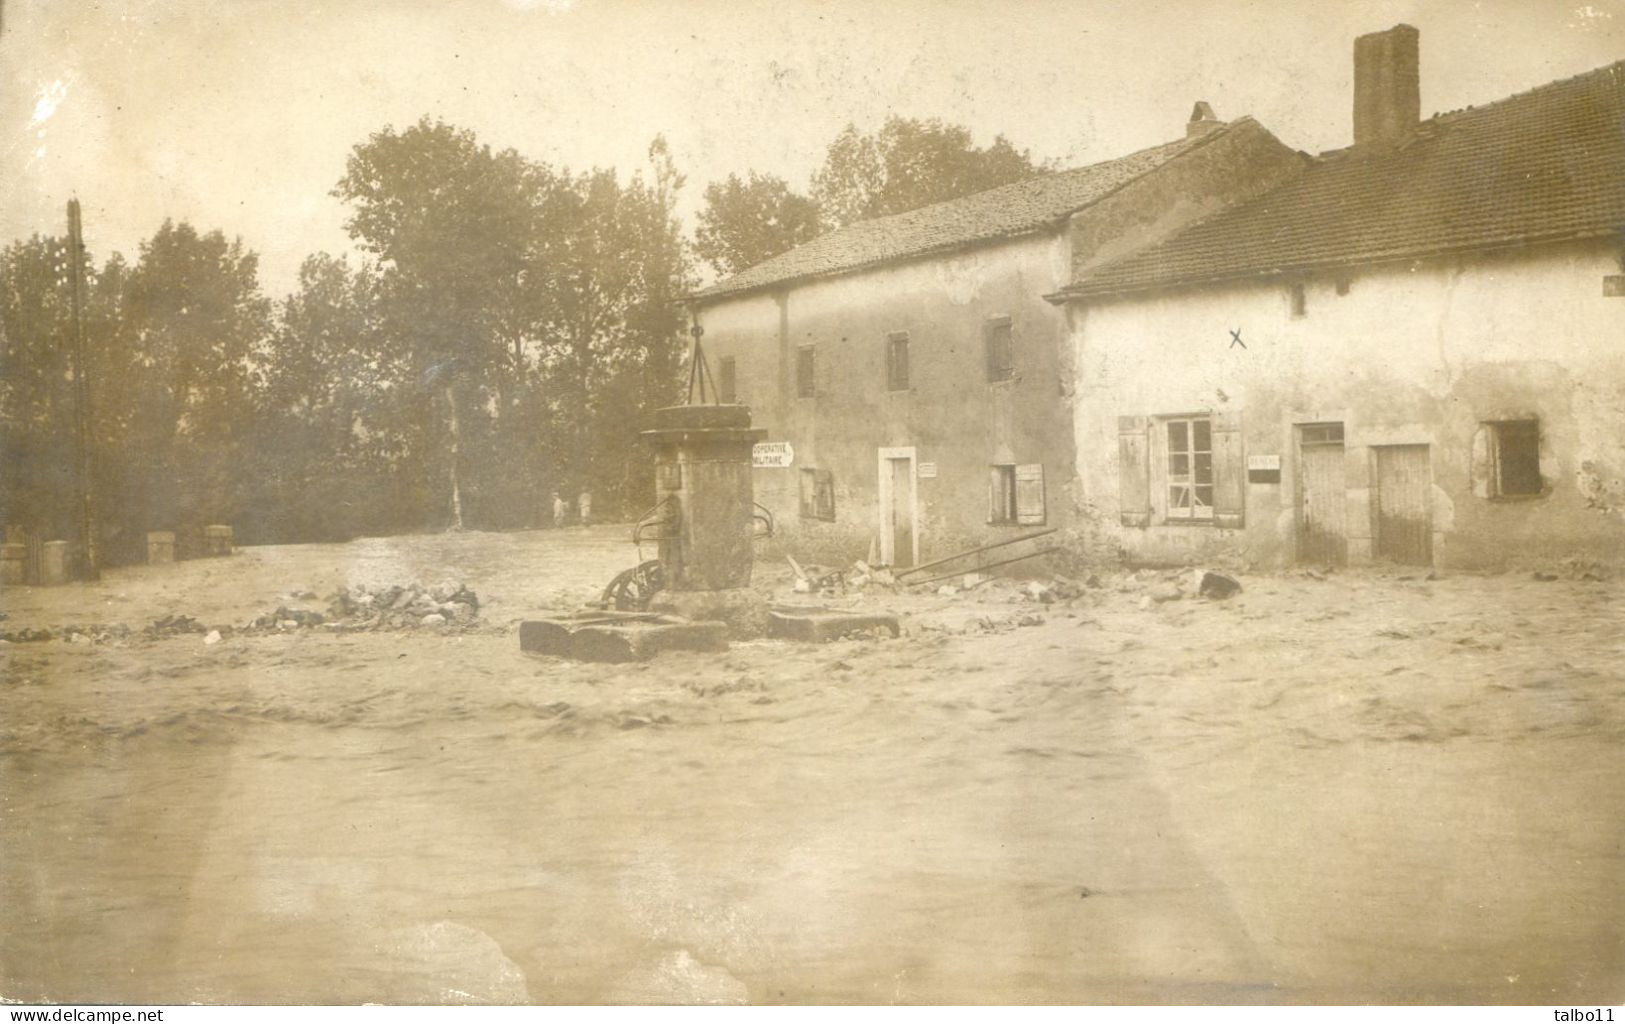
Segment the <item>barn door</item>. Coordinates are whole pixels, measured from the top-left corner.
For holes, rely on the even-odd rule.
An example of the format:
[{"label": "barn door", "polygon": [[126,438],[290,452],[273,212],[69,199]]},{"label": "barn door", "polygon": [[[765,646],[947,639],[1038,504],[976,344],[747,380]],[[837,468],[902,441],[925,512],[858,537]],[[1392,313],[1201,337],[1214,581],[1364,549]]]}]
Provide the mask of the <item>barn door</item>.
[{"label": "barn door", "polygon": [[1302,562],[1325,565],[1344,565],[1347,555],[1345,456],[1342,423],[1329,424],[1307,424],[1299,427],[1298,558]]},{"label": "barn door", "polygon": [[1431,477],[1428,445],[1396,445],[1376,447],[1376,518],[1375,553],[1378,558],[1408,564],[1432,564],[1430,503]]}]

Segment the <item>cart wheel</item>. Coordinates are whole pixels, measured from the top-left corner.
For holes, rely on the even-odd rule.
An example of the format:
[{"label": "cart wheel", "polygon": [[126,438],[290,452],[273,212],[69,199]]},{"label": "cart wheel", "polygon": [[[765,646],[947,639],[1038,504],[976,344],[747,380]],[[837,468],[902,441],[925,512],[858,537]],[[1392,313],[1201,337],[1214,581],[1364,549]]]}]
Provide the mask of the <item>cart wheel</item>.
[{"label": "cart wheel", "polygon": [[661,562],[656,559],[644,562],[617,575],[605,589],[601,602],[606,607],[611,606],[622,611],[637,611],[646,609],[653,594],[663,588],[663,571]]}]

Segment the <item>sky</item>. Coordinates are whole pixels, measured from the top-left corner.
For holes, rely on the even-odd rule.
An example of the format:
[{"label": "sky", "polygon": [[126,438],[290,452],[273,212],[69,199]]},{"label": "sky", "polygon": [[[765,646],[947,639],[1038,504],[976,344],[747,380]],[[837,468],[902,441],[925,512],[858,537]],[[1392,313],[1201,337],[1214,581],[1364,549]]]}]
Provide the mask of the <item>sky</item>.
[{"label": "sky", "polygon": [[663,133],[686,180],[683,210],[691,225],[705,183],[751,169],[775,174],[804,189],[831,138],[848,122],[870,130],[892,113],[964,123],[982,145],[1001,133],[1036,156],[1074,167],[1178,138],[1195,100],[1208,100],[1223,120],[1250,113],[1292,147],[1314,152],[1350,143],[1353,38],[1403,22],[1420,29],[1422,115],[1490,101],[1625,58],[1625,0],[1274,0],[1138,0],[771,0],[42,0],[0,0],[0,244],[36,233],[63,233],[67,199],[82,200],[86,243],[99,259],[116,249],[131,257],[167,217],[239,237],[261,256],[261,283],[276,297],[295,287],[299,263],[312,251],[349,252],[344,206],[330,194],[353,147],[387,124],[403,128],[427,114],[472,129],[482,141],[558,166],[641,169],[652,137]]}]

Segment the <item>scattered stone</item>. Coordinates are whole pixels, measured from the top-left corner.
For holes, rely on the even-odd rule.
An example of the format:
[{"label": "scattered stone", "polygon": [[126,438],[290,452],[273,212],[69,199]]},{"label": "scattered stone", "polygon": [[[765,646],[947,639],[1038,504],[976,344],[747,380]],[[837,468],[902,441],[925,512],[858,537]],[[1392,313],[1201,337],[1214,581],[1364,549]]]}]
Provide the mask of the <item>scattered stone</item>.
[{"label": "scattered stone", "polygon": [[203,643],[207,645],[213,645],[218,643],[222,640],[222,635],[218,629],[212,629],[204,638]]},{"label": "scattered stone", "polygon": [[1560,578],[1555,574],[1539,571],[1533,572],[1533,579],[1537,581],[1546,582],[1556,581]]},{"label": "scattered stone", "polygon": [[426,626],[436,626],[443,625],[448,621],[444,615],[437,613],[431,613],[423,616],[420,621],[420,624]]},{"label": "scattered stone", "polygon": [[956,596],[959,592],[957,588],[951,584],[945,584],[938,588],[936,592],[940,596]]},{"label": "scattered stone", "polygon": [[174,615],[155,620],[146,630],[148,634],[154,636],[175,635],[185,633],[195,633],[202,634],[207,632],[208,628],[190,616]]},{"label": "scattered stone", "polygon": [[1197,587],[1198,594],[1202,597],[1217,600],[1224,600],[1240,592],[1242,588],[1241,584],[1233,578],[1223,574],[1211,571],[1201,572],[1200,582]]}]

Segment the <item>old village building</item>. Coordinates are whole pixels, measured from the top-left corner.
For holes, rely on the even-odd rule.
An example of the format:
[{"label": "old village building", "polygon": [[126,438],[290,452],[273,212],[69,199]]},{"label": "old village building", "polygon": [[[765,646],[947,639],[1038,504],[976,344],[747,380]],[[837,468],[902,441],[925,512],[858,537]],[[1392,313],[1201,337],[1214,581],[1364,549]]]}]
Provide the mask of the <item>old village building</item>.
[{"label": "old village building", "polygon": [[1071,282],[1075,268],[1122,256],[1299,172],[1303,159],[1247,117],[1225,125],[1198,103],[1182,139],[1112,161],[1043,176],[893,216],[849,225],[728,278],[694,297],[709,359],[724,401],[745,403],[772,440],[792,446],[789,466],[757,470],[754,490],[801,551],[863,553],[873,540],[884,563],[902,565],[1039,526],[1067,525],[1077,504],[1071,400],[1076,388],[1064,311],[1043,298]]},{"label": "old village building", "polygon": [[799,550],[859,555],[873,542],[886,563],[906,564],[1042,526],[1061,526],[1087,547],[1156,563],[1228,556],[1253,564],[1403,562],[1491,566],[1515,557],[1618,554],[1625,537],[1625,68],[1621,63],[1485,106],[1420,120],[1417,31],[1401,25],[1355,42],[1354,146],[1312,158],[1290,150],[1249,117],[1222,124],[1200,103],[1183,139],[1122,158],[843,228],[731,277],[694,296],[724,400],[750,405],[757,424],[794,450],[788,466],[756,470],[756,490]]},{"label": "old village building", "polygon": [[1568,557],[1617,558],[1625,551],[1625,121],[1625,62],[1482,106],[1419,120],[1417,31],[1400,26],[1356,41],[1353,147],[1319,156],[1291,181],[1127,258],[1078,271],[1054,299],[1069,309],[1079,385],[1074,407],[1083,504],[1131,558],[1159,563],[1236,554],[1251,564],[1389,562],[1477,567]]}]

